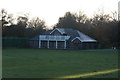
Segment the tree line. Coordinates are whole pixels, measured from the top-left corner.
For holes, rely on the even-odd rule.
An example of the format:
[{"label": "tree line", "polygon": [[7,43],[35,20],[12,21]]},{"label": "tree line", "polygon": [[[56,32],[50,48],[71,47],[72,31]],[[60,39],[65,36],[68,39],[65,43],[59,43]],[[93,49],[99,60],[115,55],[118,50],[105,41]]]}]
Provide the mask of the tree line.
[{"label": "tree line", "polygon": [[[0,21],[0,22],[2,26],[2,37],[23,37],[30,38],[42,33],[43,32],[47,30],[46,28],[48,27],[45,25],[45,21],[40,19],[39,17],[35,17],[30,20],[29,21],[29,17],[25,14],[21,16],[17,16],[19,17],[15,20],[14,19],[12,16],[13,15],[9,15],[6,10],[2,9],[1,11],[1,15],[2,17]],[[13,23],[16,21],[16,24]]]},{"label": "tree line", "polygon": [[[101,48],[106,48],[117,47],[119,42],[119,30],[118,23],[120,23],[117,19],[117,14],[116,12],[112,12],[112,15],[108,14],[106,14],[103,12],[99,11],[99,12],[92,17],[93,18],[88,18],[87,15],[82,12],[77,13],[67,12],[66,12],[64,16],[59,18],[57,23],[52,27],[55,28],[70,28],[78,30],[84,33],[97,40],[98,40],[99,43]],[[38,17],[36,17],[30,20],[29,19],[28,17],[24,15],[25,16],[18,16],[17,21],[16,19],[17,24],[13,24],[13,20],[14,20],[12,16],[7,13],[3,8],[1,11],[1,13],[2,17],[0,21],[0,22],[2,25],[2,36],[5,37],[24,37],[29,38],[34,37],[48,30],[48,29],[44,20],[42,20]]]}]

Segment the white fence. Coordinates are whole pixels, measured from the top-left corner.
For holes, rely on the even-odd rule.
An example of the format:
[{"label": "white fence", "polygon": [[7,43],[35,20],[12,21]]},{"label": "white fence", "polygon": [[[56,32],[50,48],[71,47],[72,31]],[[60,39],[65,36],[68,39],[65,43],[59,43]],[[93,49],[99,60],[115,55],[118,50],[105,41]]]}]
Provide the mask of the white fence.
[{"label": "white fence", "polygon": [[71,37],[69,36],[63,36],[51,35],[40,35],[39,38],[41,40],[49,40],[53,41],[51,40],[56,41],[64,41],[69,39]]}]

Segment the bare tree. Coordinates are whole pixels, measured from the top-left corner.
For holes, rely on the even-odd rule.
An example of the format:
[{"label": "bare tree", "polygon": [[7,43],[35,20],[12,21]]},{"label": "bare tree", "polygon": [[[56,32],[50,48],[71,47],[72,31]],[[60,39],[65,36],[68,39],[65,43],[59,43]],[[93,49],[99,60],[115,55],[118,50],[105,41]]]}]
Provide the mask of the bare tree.
[{"label": "bare tree", "polygon": [[77,22],[80,23],[85,23],[88,19],[86,15],[82,12],[81,11],[77,14],[78,13],[75,13]]},{"label": "bare tree", "polygon": [[111,17],[113,21],[117,21],[117,14],[118,16],[117,11],[112,11],[114,12],[110,12],[112,13],[112,17]]},{"label": "bare tree", "polygon": [[28,25],[29,29],[31,27],[35,29],[39,29],[37,28],[42,29],[46,29],[45,23],[46,22],[42,20],[37,17],[32,19],[28,22]]},{"label": "bare tree", "polygon": [[47,27],[45,25],[45,21],[42,20],[37,17],[35,17],[29,21],[25,32],[25,36],[29,37],[33,37],[40,34],[45,31]]},{"label": "bare tree", "polygon": [[2,24],[2,26],[7,26],[13,24],[13,19],[14,21],[13,16],[12,14],[8,14],[6,10],[5,9],[1,9],[0,13],[1,19],[0,20]]}]

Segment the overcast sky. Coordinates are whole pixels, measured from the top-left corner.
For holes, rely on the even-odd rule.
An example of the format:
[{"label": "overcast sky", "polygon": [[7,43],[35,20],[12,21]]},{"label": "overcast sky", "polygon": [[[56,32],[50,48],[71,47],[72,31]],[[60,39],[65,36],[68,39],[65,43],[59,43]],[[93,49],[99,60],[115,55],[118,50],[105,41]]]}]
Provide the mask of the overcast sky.
[{"label": "overcast sky", "polygon": [[58,22],[59,17],[60,17],[64,16],[65,12],[69,12],[67,11],[73,12],[77,12],[81,11],[85,13],[86,15],[90,17],[91,16],[96,12],[98,8],[103,8],[105,12],[106,13],[110,13],[112,11],[117,11],[118,9],[118,1],[120,0],[4,0],[0,1],[0,8],[3,8],[7,10],[9,14],[10,13],[11,13],[19,15],[22,13],[28,13],[32,16],[36,16],[40,18],[41,19],[45,20],[46,24],[49,26],[51,26]]}]

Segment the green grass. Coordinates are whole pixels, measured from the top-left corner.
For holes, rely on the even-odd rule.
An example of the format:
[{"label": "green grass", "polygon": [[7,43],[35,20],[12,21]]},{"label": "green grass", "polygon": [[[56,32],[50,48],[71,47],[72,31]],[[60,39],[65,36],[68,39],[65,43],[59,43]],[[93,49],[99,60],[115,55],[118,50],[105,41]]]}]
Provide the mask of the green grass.
[{"label": "green grass", "polygon": [[[94,51],[76,50],[51,50],[33,49],[3,49],[2,54],[3,52],[3,77],[6,78],[51,78],[65,76],[73,75],[78,74],[92,72],[94,72],[118,68],[118,54],[116,50],[112,51]],[[96,76],[102,78],[106,77],[113,78],[115,77],[116,79],[116,73],[112,75]]]},{"label": "green grass", "polygon": [[[118,72],[114,72],[112,73],[104,74],[92,76],[88,77],[89,78],[118,78],[119,76],[118,77]],[[87,77],[86,76],[86,78],[87,78]]]}]

